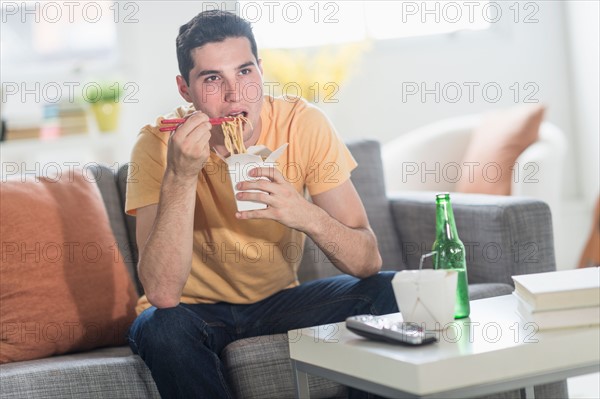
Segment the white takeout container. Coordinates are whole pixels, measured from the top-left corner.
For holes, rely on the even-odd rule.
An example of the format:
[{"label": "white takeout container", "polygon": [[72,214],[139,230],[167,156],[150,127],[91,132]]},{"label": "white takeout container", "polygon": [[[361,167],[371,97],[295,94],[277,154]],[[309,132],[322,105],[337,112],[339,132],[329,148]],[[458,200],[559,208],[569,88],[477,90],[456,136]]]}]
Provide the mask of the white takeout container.
[{"label": "white takeout container", "polygon": [[[269,180],[265,177],[260,178],[252,177],[248,175],[251,170],[258,167],[272,167],[276,166],[276,161],[283,153],[287,148],[288,142],[273,151],[269,150],[266,146],[262,145],[247,147],[247,153],[241,154],[233,154],[226,158],[222,157],[219,153],[215,151],[220,158],[228,165],[228,171],[232,185],[234,196],[236,198],[237,210],[242,211],[264,209],[268,206],[264,203],[253,201],[244,201],[238,200],[236,196],[239,191],[236,187],[237,183],[244,181]],[[249,192],[262,192],[259,190],[243,190]]]},{"label": "white takeout container", "polygon": [[454,321],[456,295],[458,272],[454,270],[441,270],[424,269],[422,270],[404,270],[397,273],[392,280],[392,284],[396,300],[404,321],[418,324],[428,330],[442,330],[448,327],[450,323]]}]

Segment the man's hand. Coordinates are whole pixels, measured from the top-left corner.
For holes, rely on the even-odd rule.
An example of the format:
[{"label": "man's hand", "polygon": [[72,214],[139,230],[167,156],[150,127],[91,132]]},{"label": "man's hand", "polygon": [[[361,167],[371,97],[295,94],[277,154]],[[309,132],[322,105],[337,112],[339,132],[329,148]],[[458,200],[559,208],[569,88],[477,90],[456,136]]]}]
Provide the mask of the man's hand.
[{"label": "man's hand", "polygon": [[209,142],[211,135],[210,131],[212,126],[209,121],[209,116],[201,112],[197,111],[187,118],[187,120],[171,133],[169,141],[167,156],[167,168],[175,175],[179,177],[196,179],[210,155],[210,147]]},{"label": "man's hand", "polygon": [[269,180],[263,179],[255,181],[245,181],[237,184],[238,190],[260,190],[264,193],[254,192],[240,192],[236,195],[238,200],[262,202],[267,205],[267,209],[239,212],[235,214],[240,219],[270,219],[275,220],[289,227],[308,233],[310,223],[314,220],[311,216],[316,210],[314,205],[309,202],[302,196],[297,191],[290,183],[286,181],[282,174],[274,167],[263,167],[250,170],[249,175],[256,178],[265,177]]},{"label": "man's hand", "polygon": [[381,267],[381,258],[378,250],[376,238],[369,225],[367,216],[359,196],[350,180],[326,192],[313,196],[311,203],[298,193],[290,183],[286,181],[280,172],[274,168],[263,167],[250,170],[250,177],[265,177],[270,180],[249,181],[238,183],[237,190],[261,190],[265,193],[247,192],[237,193],[237,199],[261,202],[267,204],[267,209],[239,212],[235,215],[240,219],[255,219],[262,218],[275,220],[287,226],[306,233],[324,252],[336,267],[343,272],[361,278],[367,277],[378,272]]}]

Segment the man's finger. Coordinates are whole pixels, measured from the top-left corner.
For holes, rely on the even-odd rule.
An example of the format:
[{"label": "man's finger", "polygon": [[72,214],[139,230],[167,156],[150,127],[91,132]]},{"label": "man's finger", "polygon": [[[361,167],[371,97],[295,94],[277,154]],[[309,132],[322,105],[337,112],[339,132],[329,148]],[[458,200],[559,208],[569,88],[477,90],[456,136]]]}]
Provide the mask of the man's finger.
[{"label": "man's finger", "polygon": [[250,192],[244,191],[246,192],[238,192],[235,197],[239,200],[244,201],[251,201],[263,203],[267,205],[271,205],[271,198],[268,193],[260,192]]},{"label": "man's finger", "polygon": [[175,131],[177,135],[182,135],[180,136],[186,137],[192,133],[195,130],[203,125],[204,123],[208,124],[207,127],[209,128],[211,127],[208,115],[199,111],[196,111],[188,117],[187,116],[186,121],[179,125]]},{"label": "man's finger", "polygon": [[249,171],[249,175],[252,177],[266,177],[272,181],[277,183],[281,183],[285,181],[282,174],[274,167],[258,167]]},{"label": "man's finger", "polygon": [[268,209],[237,212],[236,212],[235,216],[239,219],[266,219],[270,218],[269,215],[269,209],[267,208]]},{"label": "man's finger", "polygon": [[254,190],[260,190],[272,194],[274,191],[274,186],[270,180],[261,179],[254,181],[249,181],[251,180],[239,182],[236,186],[237,190],[241,191]]}]

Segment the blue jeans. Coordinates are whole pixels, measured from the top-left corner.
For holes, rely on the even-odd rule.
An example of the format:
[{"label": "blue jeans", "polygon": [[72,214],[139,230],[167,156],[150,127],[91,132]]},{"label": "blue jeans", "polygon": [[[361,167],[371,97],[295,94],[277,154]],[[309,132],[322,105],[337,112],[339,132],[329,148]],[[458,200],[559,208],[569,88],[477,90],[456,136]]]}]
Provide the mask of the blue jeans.
[{"label": "blue jeans", "polygon": [[228,386],[225,371],[219,356],[224,348],[233,341],[255,336],[284,333],[289,330],[343,321],[346,317],[359,314],[384,314],[398,312],[391,284],[395,272],[382,272],[369,278],[359,279],[346,275],[312,281],[293,288],[284,290],[255,304],[239,305],[224,303],[191,305],[182,303],[173,308],[159,309],[152,307],[140,314],[131,327],[129,334],[129,344],[133,351],[141,357],[149,368],[162,398],[234,398]]}]

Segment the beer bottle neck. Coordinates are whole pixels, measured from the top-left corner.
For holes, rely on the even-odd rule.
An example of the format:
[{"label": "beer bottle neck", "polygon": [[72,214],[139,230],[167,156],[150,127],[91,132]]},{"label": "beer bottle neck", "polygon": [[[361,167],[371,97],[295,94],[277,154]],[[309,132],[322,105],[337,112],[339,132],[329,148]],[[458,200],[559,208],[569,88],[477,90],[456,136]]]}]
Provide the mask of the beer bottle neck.
[{"label": "beer bottle neck", "polygon": [[459,240],[451,204],[449,198],[439,197],[436,200],[436,239]]}]

